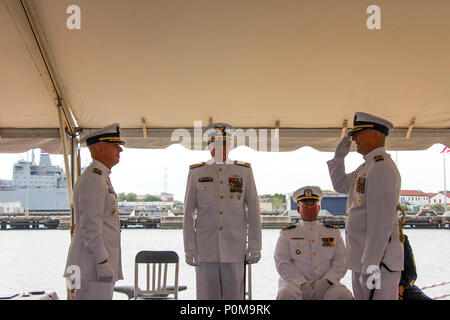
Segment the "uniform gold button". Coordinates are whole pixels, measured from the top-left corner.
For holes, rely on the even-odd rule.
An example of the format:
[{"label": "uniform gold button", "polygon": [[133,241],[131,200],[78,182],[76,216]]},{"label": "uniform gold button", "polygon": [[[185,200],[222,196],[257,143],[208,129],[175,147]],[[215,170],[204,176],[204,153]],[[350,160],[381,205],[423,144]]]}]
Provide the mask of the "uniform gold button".
[{"label": "uniform gold button", "polygon": [[311,226],[310,231],[313,231],[313,228]]},{"label": "uniform gold button", "polygon": [[219,172],[223,171],[222,170],[222,168],[219,168]]},{"label": "uniform gold button", "polygon": [[347,216],[348,216],[348,213],[344,214]]},{"label": "uniform gold button", "polygon": [[224,229],[221,227],[218,229],[221,231]]},{"label": "uniform gold button", "polygon": [[313,243],[316,241],[313,239],[312,242]]},{"label": "uniform gold button", "polygon": [[223,213],[223,211],[220,211],[219,214],[222,215]]},{"label": "uniform gold button", "polygon": [[317,266],[314,266],[314,270],[317,270]]},{"label": "uniform gold button", "polygon": [[220,180],[220,184],[223,184],[223,182],[224,181]]},{"label": "uniform gold button", "polygon": [[222,194],[220,197],[220,199],[223,199],[224,198]]},{"label": "uniform gold button", "polygon": [[313,256],[316,256],[316,252],[313,252]]}]

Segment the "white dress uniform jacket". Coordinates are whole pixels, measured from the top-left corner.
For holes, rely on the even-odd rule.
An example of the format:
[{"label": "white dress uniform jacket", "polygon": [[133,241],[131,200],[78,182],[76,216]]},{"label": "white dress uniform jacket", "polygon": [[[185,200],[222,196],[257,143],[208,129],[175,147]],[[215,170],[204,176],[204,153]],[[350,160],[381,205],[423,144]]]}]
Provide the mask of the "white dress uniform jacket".
[{"label": "white dress uniform jacket", "polygon": [[106,259],[114,272],[114,277],[113,281],[123,279],[121,261],[120,232],[121,233],[119,216],[117,206],[117,197],[111,183],[109,178],[110,170],[99,161],[93,160],[92,164],[87,167],[76,183],[74,190],[74,205],[75,227],[73,236],[69,251],[66,268],[72,265],[79,266],[82,280],[97,281],[97,272],[96,265]]},{"label": "white dress uniform jacket", "polygon": [[367,273],[367,268],[372,265],[379,266],[383,257],[384,264],[392,271],[402,271],[404,262],[403,257],[403,246],[399,239],[398,215],[396,210],[401,184],[401,178],[396,166],[383,147],[379,147],[364,156],[365,162],[353,172],[349,174],[345,173],[344,160],[332,160],[328,161],[329,170],[334,189],[338,192],[348,194],[347,207],[346,232],[347,262],[350,269],[357,273]]},{"label": "white dress uniform jacket", "polygon": [[[244,261],[248,226],[248,249],[261,250],[261,226],[259,204],[256,188],[252,171],[249,164],[236,161],[232,164],[218,164],[211,160],[206,163],[191,166],[188,177],[185,200],[184,229],[184,242],[185,252],[192,252],[196,254],[200,263],[205,262],[235,263]],[[249,211],[246,215],[246,206]]]},{"label": "white dress uniform jacket", "polygon": [[316,280],[326,279],[334,284],[339,283],[340,279],[344,276],[347,270],[346,265],[346,251],[344,243],[339,230],[332,227],[327,227],[317,221],[309,222],[303,220],[293,226],[281,231],[275,250],[274,256],[276,268],[280,276],[279,287],[287,283],[299,289],[302,284]]}]

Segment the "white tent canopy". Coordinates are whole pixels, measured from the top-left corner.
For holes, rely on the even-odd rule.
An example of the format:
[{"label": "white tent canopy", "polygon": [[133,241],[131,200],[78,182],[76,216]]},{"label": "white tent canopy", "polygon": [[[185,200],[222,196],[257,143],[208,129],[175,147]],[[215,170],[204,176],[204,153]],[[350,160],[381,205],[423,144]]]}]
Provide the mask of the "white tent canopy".
[{"label": "white tent canopy", "polygon": [[[377,1],[381,10],[381,30],[370,30],[365,23],[373,15],[365,10],[375,1],[262,0],[257,1],[143,0],[0,0],[0,152],[23,152],[34,146],[50,152],[60,152],[60,119],[72,137],[83,127],[84,132],[116,122],[120,122],[128,147],[145,148],[164,148],[174,142],[171,138],[175,129],[185,128],[193,133],[194,121],[228,122],[237,128],[268,129],[270,142],[270,130],[279,127],[279,151],[287,151],[310,146],[322,151],[333,151],[345,128],[352,126],[354,111],[371,112],[391,120],[396,127],[388,138],[387,149],[404,150],[425,149],[435,143],[450,144],[450,0],[417,0]],[[73,14],[65,12],[74,3],[81,9],[81,29],[70,30],[65,23]],[[144,118],[146,130],[141,126]]]}]

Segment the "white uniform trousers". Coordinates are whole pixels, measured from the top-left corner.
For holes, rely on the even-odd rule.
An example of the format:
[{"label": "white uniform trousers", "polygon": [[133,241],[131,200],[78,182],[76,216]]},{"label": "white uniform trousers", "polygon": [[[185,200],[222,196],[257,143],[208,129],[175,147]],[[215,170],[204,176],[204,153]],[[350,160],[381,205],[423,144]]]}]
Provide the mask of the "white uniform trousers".
[{"label": "white uniform trousers", "polygon": [[[352,294],[343,284],[337,283],[330,286],[330,287],[324,295],[323,300],[353,300]],[[312,300],[312,297],[304,297],[302,293],[297,291],[291,284],[285,283],[280,286],[278,291],[277,300]]]},{"label": "white uniform trousers", "polygon": [[[373,300],[398,300],[398,288],[401,276],[401,271],[397,271],[391,272],[387,271],[384,267],[381,267],[380,282],[380,289],[376,289],[373,296]],[[368,300],[370,296],[371,289],[369,289],[366,283],[361,284],[360,281],[361,273],[357,273],[352,270],[352,281],[353,293],[356,300]]]},{"label": "white uniform trousers", "polygon": [[80,289],[75,290],[75,300],[112,300],[114,286],[114,282],[104,282],[92,281],[81,279],[80,285]]},{"label": "white uniform trousers", "polygon": [[244,265],[243,261],[238,263],[200,263],[196,268],[196,275],[197,297],[198,300],[243,300],[244,272]]}]

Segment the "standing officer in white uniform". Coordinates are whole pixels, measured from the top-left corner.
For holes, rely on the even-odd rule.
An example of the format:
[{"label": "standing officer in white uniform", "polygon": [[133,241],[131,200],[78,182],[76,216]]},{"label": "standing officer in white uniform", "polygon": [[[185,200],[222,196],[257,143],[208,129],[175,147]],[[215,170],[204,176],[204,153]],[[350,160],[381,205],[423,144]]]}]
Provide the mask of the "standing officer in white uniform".
[{"label": "standing officer in white uniform", "polygon": [[186,262],[196,268],[197,300],[243,299],[244,271],[244,262],[251,264],[259,262],[261,252],[261,228],[259,204],[256,188],[250,164],[227,159],[230,146],[230,140],[233,136],[233,128],[227,124],[221,123],[211,125],[205,129],[204,136],[208,137],[208,145],[212,156],[211,160],[190,166],[185,197],[184,231],[184,242]]},{"label": "standing officer in white uniform", "polygon": [[112,124],[102,129],[94,131],[82,139],[89,148],[93,161],[91,165],[85,169],[83,173],[77,181],[74,190],[74,211],[75,221],[73,238],[69,250],[65,275],[74,280],[69,276],[74,266],[79,268],[81,280],[79,289],[75,290],[74,300],[108,300],[112,299],[114,284],[118,279],[123,279],[121,262],[120,223],[117,205],[117,196],[109,178],[111,168],[119,162],[121,147],[125,142],[121,140],[119,124]]},{"label": "standing officer in white uniform", "polygon": [[[348,266],[352,271],[352,282],[355,299],[397,300],[398,296],[398,285],[403,267],[403,246],[399,238],[399,228],[396,208],[399,198],[401,183],[400,175],[395,164],[385,150],[385,140],[393,126],[391,122],[376,116],[367,113],[357,112],[354,118],[354,126],[347,136],[343,138],[337,147],[334,158],[328,162],[329,170],[334,189],[338,192],[348,194],[347,206],[346,233],[347,258]],[[365,162],[350,174],[345,174],[344,158],[350,152],[351,140],[355,141],[357,148],[357,152],[363,155]]]},{"label": "standing officer in white uniform", "polygon": [[320,202],[322,198],[322,192],[319,187],[307,186],[294,191],[293,198],[297,205],[297,210],[301,216],[301,220],[295,225],[288,227],[284,227],[280,234],[276,247],[274,256],[276,268],[280,276],[277,300],[350,300],[354,298],[351,293],[346,287],[340,283],[340,279],[344,276],[347,270],[346,265],[346,249],[339,230],[335,227],[321,224],[317,219],[320,209]]}]

